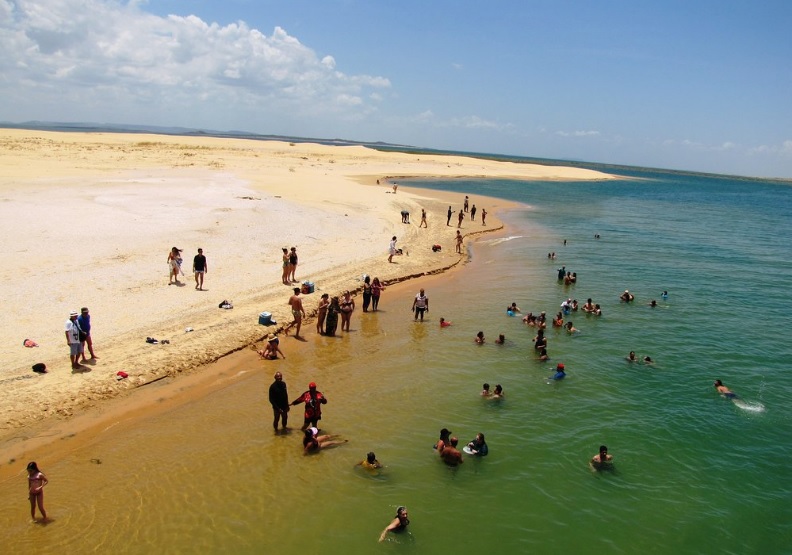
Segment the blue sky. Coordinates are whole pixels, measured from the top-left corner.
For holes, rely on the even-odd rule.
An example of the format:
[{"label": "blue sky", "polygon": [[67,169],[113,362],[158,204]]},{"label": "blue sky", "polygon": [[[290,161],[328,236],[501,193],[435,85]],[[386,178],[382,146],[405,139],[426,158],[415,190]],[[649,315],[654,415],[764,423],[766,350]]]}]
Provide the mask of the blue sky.
[{"label": "blue sky", "polygon": [[718,0],[655,1],[529,0],[480,1],[246,0],[0,0],[0,121],[19,122],[31,120],[145,124],[396,143],[433,148],[578,160],[769,177],[792,177],[792,2],[784,0],[744,1]]}]

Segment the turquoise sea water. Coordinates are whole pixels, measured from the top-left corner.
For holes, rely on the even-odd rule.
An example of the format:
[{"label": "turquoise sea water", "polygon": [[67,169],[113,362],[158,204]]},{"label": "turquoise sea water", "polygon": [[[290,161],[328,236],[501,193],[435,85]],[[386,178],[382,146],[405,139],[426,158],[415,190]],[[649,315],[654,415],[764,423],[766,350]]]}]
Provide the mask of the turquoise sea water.
[{"label": "turquoise sea water", "polygon": [[[486,209],[484,195],[513,199],[529,205],[502,215],[508,231],[466,243],[473,259],[463,270],[425,282],[431,307],[425,323],[413,323],[409,298],[385,291],[379,314],[354,314],[351,333],[336,339],[309,336],[309,343],[283,342],[289,359],[276,364],[251,361],[246,376],[209,397],[112,433],[49,467],[48,508],[56,521],[47,527],[27,524],[24,481],[0,484],[0,533],[11,552],[236,553],[478,553],[484,550],[523,553],[792,553],[792,381],[788,362],[792,359],[792,188],[786,185],[716,177],[636,171],[617,181],[580,183],[491,181],[412,182],[416,185],[456,191]],[[349,444],[307,458],[301,454],[299,433],[273,436],[266,392],[275,368],[283,370],[293,398],[313,379],[330,399],[321,427],[349,439]],[[602,304],[604,316],[569,315],[580,332],[573,336],[548,328],[550,363],[536,361],[530,341],[536,332],[504,312],[513,301],[524,311],[555,313],[566,297]],[[454,469],[445,467],[431,448],[441,427],[449,427],[464,443],[483,431],[491,453]],[[410,532],[380,545],[375,540],[400,504],[410,510]],[[604,442],[614,457],[614,471],[593,473],[586,463]],[[387,468],[374,477],[352,466],[373,449]],[[484,381],[505,386],[506,398],[490,402],[477,395]],[[711,384],[717,377],[741,396],[742,407],[718,395]],[[556,270],[562,265],[578,274],[578,283],[567,287],[557,281]],[[568,379],[549,385],[546,379],[557,362],[566,364]],[[657,361],[650,366],[625,362],[630,349]],[[626,288],[637,296],[633,305],[621,304],[617,296]],[[489,340],[481,347],[472,341],[480,329]],[[454,324],[442,331],[436,323],[442,315]],[[466,222],[462,231],[481,230],[480,223]],[[492,343],[500,332],[508,338],[504,347]],[[291,423],[299,425],[301,411],[294,409]]]}]

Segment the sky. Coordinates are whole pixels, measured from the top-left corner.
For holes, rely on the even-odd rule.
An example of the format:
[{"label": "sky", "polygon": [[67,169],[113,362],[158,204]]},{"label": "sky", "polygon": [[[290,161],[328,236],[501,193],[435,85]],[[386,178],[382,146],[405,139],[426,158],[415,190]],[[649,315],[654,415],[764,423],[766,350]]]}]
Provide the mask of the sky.
[{"label": "sky", "polygon": [[0,122],[18,123],[27,121],[80,122],[149,125],[402,144],[427,148],[643,166],[751,176],[792,178],[792,1],[786,0],[596,0],[31,0],[0,0]]}]

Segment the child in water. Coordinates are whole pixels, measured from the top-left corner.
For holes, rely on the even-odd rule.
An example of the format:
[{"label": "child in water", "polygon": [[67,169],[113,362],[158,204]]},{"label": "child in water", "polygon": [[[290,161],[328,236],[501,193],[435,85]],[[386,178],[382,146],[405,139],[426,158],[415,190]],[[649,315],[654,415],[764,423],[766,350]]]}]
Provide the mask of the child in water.
[{"label": "child in water", "polygon": [[45,522],[48,520],[44,505],[44,500],[43,487],[48,484],[47,478],[39,469],[36,462],[31,462],[27,465],[28,477],[29,497],[31,509],[31,518],[36,521],[35,512],[37,505],[42,516],[42,521]]}]

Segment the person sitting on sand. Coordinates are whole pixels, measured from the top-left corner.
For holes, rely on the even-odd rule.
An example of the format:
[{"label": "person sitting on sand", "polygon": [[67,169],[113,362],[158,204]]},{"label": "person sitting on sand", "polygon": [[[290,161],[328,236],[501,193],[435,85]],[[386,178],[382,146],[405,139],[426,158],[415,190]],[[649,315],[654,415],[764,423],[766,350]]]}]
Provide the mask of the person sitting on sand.
[{"label": "person sitting on sand", "polygon": [[457,449],[458,441],[458,437],[450,437],[450,445],[445,447],[440,454],[441,458],[446,465],[453,466],[464,463],[461,452]]},{"label": "person sitting on sand", "polygon": [[278,353],[284,359],[286,358],[282,351],[280,350],[279,345],[279,340],[277,336],[273,334],[269,334],[267,338],[267,343],[264,349],[257,351],[260,357],[264,359],[271,360],[276,360],[278,357]]},{"label": "person sitting on sand", "polygon": [[593,456],[590,462],[590,466],[595,470],[599,470],[609,468],[612,466],[612,462],[613,458],[612,455],[608,454],[608,447],[602,444],[599,448],[599,453]]},{"label": "person sitting on sand", "polygon": [[387,536],[388,532],[397,533],[403,532],[411,522],[409,521],[407,509],[402,506],[397,508],[397,512],[395,517],[392,521],[383,531],[379,539],[380,542],[384,541]]},{"label": "person sitting on sand", "polygon": [[475,438],[467,444],[468,449],[476,456],[486,456],[488,453],[488,447],[486,443],[485,438],[483,433],[478,433]]},{"label": "person sitting on sand", "polygon": [[304,454],[314,453],[326,448],[337,446],[348,442],[348,440],[338,440],[339,435],[318,435],[318,429],[314,427],[311,427],[304,430],[303,446],[304,450]]},{"label": "person sitting on sand", "polygon": [[737,394],[731,391],[728,387],[724,385],[720,379],[714,380],[714,387],[720,394],[729,399],[733,399],[737,398]]},{"label": "person sitting on sand", "polygon": [[369,452],[364,460],[360,461],[356,466],[361,466],[365,469],[370,470],[374,470],[382,468],[381,463],[377,460],[374,452]]},{"label": "person sitting on sand", "polygon": [[447,327],[451,325],[451,322],[447,321],[442,317],[440,319],[440,327],[443,328]]},{"label": "person sitting on sand", "polygon": [[625,290],[620,296],[620,300],[623,302],[630,302],[634,301],[634,295],[633,295],[628,291],[630,290]]},{"label": "person sitting on sand", "polygon": [[474,340],[477,344],[481,345],[485,343],[485,339],[483,331],[479,331],[476,335],[475,339]]},{"label": "person sitting on sand", "polygon": [[499,334],[498,338],[495,340],[495,344],[498,344],[503,345],[505,342],[505,335],[503,334]]},{"label": "person sitting on sand", "polygon": [[481,396],[488,397],[492,395],[492,393],[490,390],[490,384],[488,383],[483,383],[483,388],[480,394]]}]

